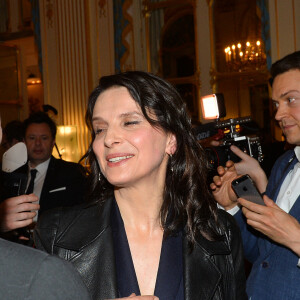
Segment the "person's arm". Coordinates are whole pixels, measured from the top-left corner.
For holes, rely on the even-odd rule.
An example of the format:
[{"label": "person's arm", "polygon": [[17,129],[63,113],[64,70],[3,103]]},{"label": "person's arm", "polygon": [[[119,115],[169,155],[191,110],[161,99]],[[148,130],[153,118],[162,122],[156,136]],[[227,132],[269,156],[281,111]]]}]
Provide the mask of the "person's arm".
[{"label": "person's arm", "polygon": [[9,198],[0,203],[0,232],[3,233],[11,231],[20,228],[30,225],[33,221],[34,216],[36,215],[39,208],[39,204],[35,203],[38,199],[33,193],[29,195],[23,195],[15,197]]},{"label": "person's arm", "polygon": [[235,165],[232,161],[228,161],[225,168],[223,167],[218,167],[219,176],[214,177],[214,181],[210,186],[213,192],[213,196],[220,206],[221,206],[229,213],[233,215],[239,226],[242,236],[245,257],[251,262],[254,262],[259,254],[257,244],[258,235],[255,232],[255,230],[250,230],[239,208],[239,205],[237,201],[237,197],[231,187],[231,181],[239,177],[235,169]]},{"label": "person's arm", "polygon": [[247,224],[251,226],[255,229],[267,236],[274,241],[290,249],[300,257],[300,225],[298,221],[292,216],[287,213],[280,208],[271,199],[264,195],[264,201],[267,206],[258,205],[239,197],[238,201],[242,206],[242,210],[247,220]]},{"label": "person's arm", "polygon": [[237,198],[234,192],[231,187],[231,181],[238,177],[235,167],[234,163],[231,161],[227,161],[225,167],[219,166],[217,170],[219,176],[214,176],[213,181],[210,185],[214,197],[217,202],[221,206],[227,211],[231,210],[238,205]]},{"label": "person's arm", "polygon": [[60,259],[52,256],[47,256],[40,266],[39,270],[33,278],[33,280],[30,284],[30,288],[28,291],[28,295],[24,296],[27,300],[26,296],[31,299],[58,300],[56,299],[75,300],[86,300],[91,299],[86,286],[84,284],[77,271],[73,268],[71,264]]},{"label": "person's arm", "polygon": [[240,162],[236,163],[235,164],[235,168],[237,172],[238,175],[242,175],[247,174],[252,178],[261,194],[266,191],[266,188],[268,181],[267,177],[264,171],[261,167],[259,163],[255,158],[251,157],[247,154],[242,151],[237,147],[233,145],[230,148],[232,152],[238,156],[241,160]]}]

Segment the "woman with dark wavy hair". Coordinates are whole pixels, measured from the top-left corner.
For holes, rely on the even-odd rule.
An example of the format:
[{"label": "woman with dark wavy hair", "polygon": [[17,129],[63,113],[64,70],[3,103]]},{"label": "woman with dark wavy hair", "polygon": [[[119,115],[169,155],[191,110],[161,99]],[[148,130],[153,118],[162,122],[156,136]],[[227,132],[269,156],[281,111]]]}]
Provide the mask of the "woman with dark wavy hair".
[{"label": "woman with dark wavy hair", "polygon": [[173,299],[177,300],[206,299],[246,299],[242,249],[239,231],[232,218],[223,211],[219,211],[207,187],[207,171],[205,155],[195,137],[181,97],[171,85],[159,77],[143,72],[133,71],[115,75],[102,77],[99,84],[89,97],[86,121],[92,136],[92,141],[85,157],[90,163],[90,192],[88,196],[89,202],[82,206],[54,211],[43,216],[38,224],[35,236],[37,247],[71,261],[82,277],[94,299],[113,299],[120,298],[141,299]]}]

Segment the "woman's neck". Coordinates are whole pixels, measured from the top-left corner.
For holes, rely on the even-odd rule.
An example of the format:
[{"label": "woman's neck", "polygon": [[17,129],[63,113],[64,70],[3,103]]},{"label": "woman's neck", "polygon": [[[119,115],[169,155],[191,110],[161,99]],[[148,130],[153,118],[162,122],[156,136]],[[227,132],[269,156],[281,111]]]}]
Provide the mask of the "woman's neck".
[{"label": "woman's neck", "polygon": [[160,214],[160,210],[162,205],[163,199],[162,192],[159,192],[152,189],[144,189],[140,190],[137,188],[130,187],[132,188],[121,188],[115,189],[115,196],[125,227],[126,228],[130,228],[146,233],[150,234],[157,230],[157,229],[161,230]]}]

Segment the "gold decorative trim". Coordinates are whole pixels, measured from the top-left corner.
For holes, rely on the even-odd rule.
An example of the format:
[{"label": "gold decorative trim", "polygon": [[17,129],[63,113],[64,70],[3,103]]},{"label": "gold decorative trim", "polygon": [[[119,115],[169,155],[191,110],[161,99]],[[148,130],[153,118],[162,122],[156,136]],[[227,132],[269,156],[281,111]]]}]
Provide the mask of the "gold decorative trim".
[{"label": "gold decorative trim", "polygon": [[[130,6],[132,6],[132,0],[128,0],[124,2],[122,9],[124,18],[127,20],[128,20],[129,24],[125,27],[122,33],[122,42],[126,49],[127,49],[125,53],[123,55],[120,60],[120,67],[121,71],[123,71],[132,70],[133,66],[127,64],[126,66],[126,61],[130,55],[130,45],[126,40],[126,36],[131,33],[133,34],[133,19],[132,17],[127,11]],[[134,44],[133,47],[134,49]]]},{"label": "gold decorative trim", "polygon": [[215,49],[214,35],[213,16],[213,8],[214,0],[207,0],[207,3],[209,11],[209,22],[210,42],[210,50],[211,62],[210,75],[211,77],[210,82],[213,94],[214,93],[217,91],[217,82],[215,74],[216,73],[215,54]]},{"label": "gold decorative trim", "polygon": [[102,17],[106,18],[107,16],[106,5],[107,7],[107,1],[105,0],[100,0],[98,1],[99,11],[99,15],[100,19]]},{"label": "gold decorative trim", "polygon": [[297,33],[296,26],[295,10],[295,1],[293,0],[292,3],[293,20],[293,24],[294,38],[294,51],[298,50],[297,49],[297,38],[296,31]]},{"label": "gold decorative trim", "polygon": [[275,16],[276,34],[276,38],[277,54],[277,59],[281,58],[280,57],[279,40],[279,32],[278,15],[278,9],[277,0],[275,0],[274,5],[275,3]]},{"label": "gold decorative trim", "polygon": [[90,28],[90,24],[89,20],[91,19],[90,17],[89,2],[88,4],[85,0],[84,5],[84,24],[86,43],[86,50],[87,68],[87,72],[88,82],[87,80],[88,88],[89,93],[93,88],[93,82],[92,65],[92,61],[91,52],[92,54],[91,45]]},{"label": "gold decorative trim", "polygon": [[48,23],[48,28],[53,28],[53,18],[54,14],[53,7],[53,1],[51,0],[46,0],[47,4],[46,2],[46,16]]},{"label": "gold decorative trim", "polygon": [[16,105],[22,107],[23,105],[23,98],[21,97],[16,100],[0,100],[0,104],[11,105]]},{"label": "gold decorative trim", "polygon": [[190,4],[194,6],[196,5],[196,1],[198,0],[184,0],[186,1],[180,0],[168,0],[157,2],[151,2],[151,0],[143,0],[142,5],[143,3],[143,10],[144,14],[145,14],[154,10],[160,9],[171,6],[171,5],[180,4],[182,5],[183,4],[185,5]]},{"label": "gold decorative trim", "polygon": [[150,12],[146,12],[148,13],[144,13],[145,19],[145,26],[146,44],[146,48],[147,70],[149,72],[151,72],[151,59],[150,44],[150,40],[149,35],[150,37],[150,31],[149,26],[150,20],[149,20],[151,15]]}]

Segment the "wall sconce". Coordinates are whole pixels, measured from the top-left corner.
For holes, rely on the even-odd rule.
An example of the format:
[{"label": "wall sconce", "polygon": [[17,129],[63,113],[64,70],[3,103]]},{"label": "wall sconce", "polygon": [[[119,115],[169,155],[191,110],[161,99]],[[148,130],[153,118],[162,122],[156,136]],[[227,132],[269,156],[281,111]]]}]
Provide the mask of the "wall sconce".
[{"label": "wall sconce", "polygon": [[31,73],[31,75],[30,73],[27,79],[27,85],[31,85],[40,84],[42,83],[41,78],[36,77],[35,75]]},{"label": "wall sconce", "polygon": [[78,162],[80,158],[78,149],[77,134],[77,127],[75,126],[57,126],[56,143],[57,149],[53,149],[53,155],[57,158],[61,158],[67,161]]}]

